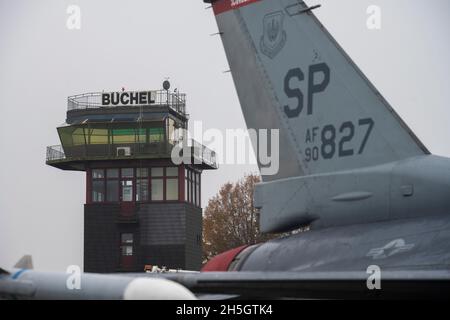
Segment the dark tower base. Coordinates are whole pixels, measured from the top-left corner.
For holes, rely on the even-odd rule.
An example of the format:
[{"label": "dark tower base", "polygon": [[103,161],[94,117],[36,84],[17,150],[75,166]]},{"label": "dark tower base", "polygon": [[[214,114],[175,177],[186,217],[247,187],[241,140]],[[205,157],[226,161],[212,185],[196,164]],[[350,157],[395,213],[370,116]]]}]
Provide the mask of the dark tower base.
[{"label": "dark tower base", "polygon": [[[84,265],[84,271],[96,273],[129,272],[143,272],[145,265],[156,265],[160,267],[165,266],[172,269],[200,270],[202,250],[201,244],[202,228],[202,212],[200,208],[188,203],[162,203],[160,204],[136,204],[133,215],[124,217],[122,213],[123,209],[120,204],[85,204]],[[124,242],[122,238],[122,234],[133,234],[133,239],[131,244],[133,252],[130,256],[123,256],[123,250]]]}]

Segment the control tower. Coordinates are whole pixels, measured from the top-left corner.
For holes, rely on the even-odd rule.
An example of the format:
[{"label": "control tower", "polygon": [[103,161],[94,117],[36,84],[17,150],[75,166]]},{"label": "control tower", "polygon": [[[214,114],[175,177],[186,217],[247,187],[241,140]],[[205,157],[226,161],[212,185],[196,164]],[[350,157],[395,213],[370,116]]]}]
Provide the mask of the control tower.
[{"label": "control tower", "polygon": [[[148,264],[190,270],[199,270],[201,266],[202,242],[201,176],[203,170],[217,169],[214,152],[194,141],[187,141],[188,115],[186,111],[186,94],[169,91],[169,83],[164,82],[165,90],[132,92],[128,91],[89,93],[69,97],[66,122],[57,128],[61,145],[47,147],[47,164],[61,170],[86,171],[86,202],[84,206],[84,271],[100,273],[121,272],[141,272]],[[184,152],[184,162],[175,164],[171,156],[173,148],[183,142],[189,152]]]}]

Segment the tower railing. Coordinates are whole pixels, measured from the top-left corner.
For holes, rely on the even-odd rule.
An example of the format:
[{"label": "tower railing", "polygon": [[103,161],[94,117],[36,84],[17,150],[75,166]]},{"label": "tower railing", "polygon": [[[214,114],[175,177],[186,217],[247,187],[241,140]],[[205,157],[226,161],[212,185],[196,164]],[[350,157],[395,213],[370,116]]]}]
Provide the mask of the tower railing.
[{"label": "tower railing", "polygon": [[[102,108],[112,108],[119,107],[124,105],[110,105],[106,106],[102,104],[102,94],[106,92],[93,92],[70,96],[68,98],[68,110],[80,110]],[[151,91],[154,92],[155,101],[144,106],[167,106],[172,109],[184,115],[186,114],[186,94],[176,92],[172,92],[164,90],[160,90],[156,91]]]},{"label": "tower railing", "polygon": [[213,167],[217,168],[216,153],[212,150],[196,141],[192,139],[191,141],[191,145],[193,149],[194,155],[196,157],[202,161],[202,162],[207,164]]},{"label": "tower railing", "polygon": [[[159,155],[163,154],[170,155],[172,150],[176,143],[170,143],[165,141],[163,142],[146,144],[142,143],[128,144],[133,152],[128,156],[121,156],[117,154],[117,148],[123,148],[124,145],[117,146],[113,145],[94,145],[90,146],[83,145],[69,148],[65,151],[63,145],[55,145],[47,147],[46,158],[46,162],[54,162],[91,159],[89,160],[102,159],[144,157],[158,154]],[[201,162],[213,168],[217,168],[216,153],[207,147],[192,139],[188,145],[192,149],[191,155]]]},{"label": "tower railing", "polygon": [[62,145],[56,145],[52,146],[48,146],[47,148],[46,157],[46,161],[55,161],[62,160],[66,159],[66,158]]}]

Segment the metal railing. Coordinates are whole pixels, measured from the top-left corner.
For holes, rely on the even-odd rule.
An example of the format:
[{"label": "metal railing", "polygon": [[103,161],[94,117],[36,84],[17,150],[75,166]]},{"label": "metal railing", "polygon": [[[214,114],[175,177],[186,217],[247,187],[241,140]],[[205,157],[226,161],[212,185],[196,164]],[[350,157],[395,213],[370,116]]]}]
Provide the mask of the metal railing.
[{"label": "metal railing", "polygon": [[[90,159],[112,158],[121,157],[117,155],[117,147],[123,147],[126,145],[115,146],[117,145],[85,145],[74,147],[70,147],[75,150],[67,150],[66,153],[61,145],[47,146],[46,159],[47,162],[56,161]],[[172,144],[166,141],[165,142],[144,144],[137,143],[129,145],[132,151],[131,156],[142,156],[160,154],[170,154],[173,148],[176,143]],[[194,159],[194,164],[205,164],[213,168],[217,168],[216,153],[207,147],[192,139],[188,145],[188,146],[192,151],[191,153]]]},{"label": "metal railing", "polygon": [[49,146],[47,147],[46,158],[47,161],[54,161],[67,159],[66,158],[62,145],[55,145],[53,146]]},{"label": "metal railing", "polygon": [[196,157],[204,163],[213,167],[217,168],[216,155],[215,151],[212,150],[196,141],[192,139],[191,142],[193,150],[194,156],[195,157]]},{"label": "metal railing", "polygon": [[[107,92],[91,92],[93,93],[88,93],[71,96],[68,97],[68,110],[79,110],[101,108],[112,108],[119,107],[124,105],[108,105],[106,106],[102,104],[102,94]],[[145,104],[148,106],[168,106],[172,109],[182,114],[186,114],[186,94],[176,92],[172,92],[164,90],[160,90],[156,91],[153,91],[155,99],[154,103]]]}]

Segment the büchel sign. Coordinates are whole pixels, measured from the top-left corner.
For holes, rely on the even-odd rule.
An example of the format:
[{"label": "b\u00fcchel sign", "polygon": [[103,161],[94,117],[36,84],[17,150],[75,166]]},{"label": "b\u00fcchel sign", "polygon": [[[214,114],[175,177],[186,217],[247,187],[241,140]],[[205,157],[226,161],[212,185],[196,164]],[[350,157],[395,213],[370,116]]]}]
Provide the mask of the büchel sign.
[{"label": "b\u00fcchel sign", "polygon": [[102,93],[102,106],[113,106],[124,105],[122,106],[132,105],[136,106],[141,105],[147,105],[154,104],[156,100],[156,91],[127,92],[118,92]]}]

